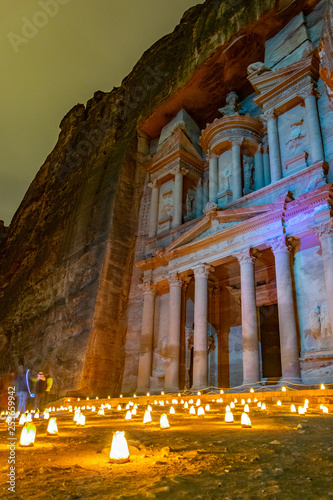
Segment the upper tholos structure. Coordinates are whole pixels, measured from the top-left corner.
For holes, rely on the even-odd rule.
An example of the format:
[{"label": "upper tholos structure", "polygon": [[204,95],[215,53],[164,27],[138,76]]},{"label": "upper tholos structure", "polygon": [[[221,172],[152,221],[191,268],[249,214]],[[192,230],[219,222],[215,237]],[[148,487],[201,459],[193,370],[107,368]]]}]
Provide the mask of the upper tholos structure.
[{"label": "upper tholos structure", "polygon": [[291,384],[333,382],[333,210],[333,61],[333,0],[214,0],[209,0],[187,11],[173,33],[157,42],[146,52],[120,86],[109,93],[97,92],[87,105],[77,105],[63,118],[58,143],[39,171],[8,228],[0,226],[0,365],[2,373],[17,365],[50,371],[59,394],[108,395],[130,392],[178,391],[183,388],[230,387],[283,380]]}]

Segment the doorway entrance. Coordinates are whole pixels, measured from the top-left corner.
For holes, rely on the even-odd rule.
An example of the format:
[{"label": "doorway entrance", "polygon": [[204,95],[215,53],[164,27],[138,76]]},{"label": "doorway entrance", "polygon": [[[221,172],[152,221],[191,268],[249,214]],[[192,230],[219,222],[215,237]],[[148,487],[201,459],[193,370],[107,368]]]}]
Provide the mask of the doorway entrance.
[{"label": "doorway entrance", "polygon": [[262,374],[263,378],[278,379],[282,377],[281,357],[279,332],[278,309],[277,304],[259,307],[260,327],[261,346],[262,366]]}]

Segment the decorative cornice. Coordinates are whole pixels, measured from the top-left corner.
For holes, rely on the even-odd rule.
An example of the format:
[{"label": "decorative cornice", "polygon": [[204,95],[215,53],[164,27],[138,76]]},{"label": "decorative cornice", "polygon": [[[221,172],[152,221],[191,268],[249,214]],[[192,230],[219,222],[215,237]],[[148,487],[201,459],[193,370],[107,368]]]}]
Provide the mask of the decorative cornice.
[{"label": "decorative cornice", "polygon": [[215,270],[213,266],[206,264],[202,264],[204,265],[199,265],[193,268],[195,278],[198,278],[203,277],[208,278],[209,274]]}]

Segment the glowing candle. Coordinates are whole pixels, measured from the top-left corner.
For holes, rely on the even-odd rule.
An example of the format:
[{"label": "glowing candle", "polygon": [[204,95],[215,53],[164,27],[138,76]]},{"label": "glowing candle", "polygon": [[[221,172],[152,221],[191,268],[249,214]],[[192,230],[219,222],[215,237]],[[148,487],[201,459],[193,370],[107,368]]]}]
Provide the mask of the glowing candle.
[{"label": "glowing candle", "polygon": [[133,408],[131,412],[132,415],[136,415],[137,413],[137,409],[135,408]]},{"label": "glowing candle", "polygon": [[261,406],[261,410],[266,410],[266,405],[264,402]]},{"label": "glowing candle", "polygon": [[226,407],[226,412],[230,412],[231,410],[230,411],[230,407],[228,404]]},{"label": "glowing candle", "polygon": [[282,406],[282,404],[280,400],[278,400],[277,405],[278,406]]},{"label": "glowing candle", "polygon": [[99,409],[97,414],[100,416],[104,416],[105,415],[105,411],[104,408],[101,408]]},{"label": "glowing candle", "polygon": [[301,406],[299,406],[298,409],[298,413],[301,415],[305,414],[305,409]]},{"label": "glowing candle", "polygon": [[20,438],[20,442],[19,445],[27,447],[28,446],[34,446],[35,439],[36,435],[36,426],[30,422],[25,424],[22,430]]},{"label": "glowing candle", "polygon": [[254,389],[252,387],[250,390],[251,393],[254,393]]},{"label": "glowing candle", "polygon": [[126,413],[125,418],[125,420],[130,420],[132,415],[131,411],[129,409]]},{"label": "glowing candle", "polygon": [[281,392],[286,392],[286,388],[284,385],[281,390],[283,391]]},{"label": "glowing candle", "polygon": [[20,416],[19,425],[23,425],[25,424],[27,420],[26,421],[26,416],[27,415],[23,414]]},{"label": "glowing candle", "polygon": [[230,403],[230,408],[234,409],[235,407],[235,403],[233,402]]},{"label": "glowing candle", "polygon": [[184,405],[184,408],[187,409],[188,409],[189,405],[187,401],[186,401]]},{"label": "glowing candle", "polygon": [[147,411],[151,412],[152,410],[152,409],[151,405],[148,405],[147,407]]},{"label": "glowing candle", "polygon": [[323,405],[321,409],[322,409],[323,413],[328,414],[328,408],[327,407]]},{"label": "glowing candle", "polygon": [[162,414],[160,418],[160,428],[162,429],[166,429],[170,427],[170,426],[167,415],[166,414]]},{"label": "glowing candle", "polygon": [[257,403],[257,407],[260,407],[261,409],[262,404],[263,403],[259,402]]},{"label": "glowing candle", "polygon": [[85,426],[85,416],[84,414],[80,414],[77,421],[77,426]]},{"label": "glowing candle", "polygon": [[290,408],[290,411],[294,413],[295,411],[296,413],[296,408],[294,404],[292,404]]},{"label": "glowing candle", "polygon": [[320,387],[321,390],[324,390],[325,389],[325,385],[323,384],[321,384]]},{"label": "glowing candle", "polygon": [[120,411],[121,411],[122,408],[120,404],[117,406],[117,410]]},{"label": "glowing candle", "polygon": [[128,462],[130,460],[130,456],[128,447],[124,432],[117,431],[113,436],[110,453],[110,462],[119,464]]},{"label": "glowing candle", "polygon": [[249,410],[249,406],[250,405],[246,404],[244,406],[244,411],[245,413],[249,413],[250,409]]},{"label": "glowing candle", "polygon": [[234,420],[233,413],[230,411],[226,411],[225,416],[225,422],[230,423],[234,422]]},{"label": "glowing candle", "polygon": [[146,394],[148,398],[149,396],[150,398],[150,393],[149,392]]},{"label": "glowing candle", "polygon": [[191,406],[190,409],[189,413],[191,414],[189,415],[196,415],[196,411],[194,406]]},{"label": "glowing candle", "polygon": [[252,399],[250,398],[248,398],[247,403],[251,403],[252,401]]},{"label": "glowing candle", "polygon": [[205,411],[204,411],[203,407],[200,406],[198,409],[197,414],[199,416],[203,416],[205,415]]},{"label": "glowing candle", "polygon": [[201,392],[197,392],[197,395],[201,395]]},{"label": "glowing candle", "polygon": [[151,415],[151,412],[148,410],[146,410],[144,416],[143,423],[145,423],[143,424],[148,423],[152,421]]},{"label": "glowing candle", "polygon": [[55,417],[53,417],[49,419],[47,430],[47,434],[52,435],[58,435],[58,431],[57,422]]},{"label": "glowing candle", "polygon": [[173,406],[171,406],[169,412],[171,414],[175,414],[175,410]]},{"label": "glowing candle", "polygon": [[245,403],[245,400],[243,399],[242,398],[241,403],[244,407]]},{"label": "glowing candle", "polygon": [[45,409],[43,416],[45,420],[48,420],[50,417],[50,415],[48,411],[46,410]]},{"label": "glowing candle", "polygon": [[241,418],[241,426],[244,428],[250,428],[252,427],[250,418],[246,412],[243,412]]},{"label": "glowing candle", "polygon": [[220,390],[220,394],[224,394],[224,391],[222,390]]},{"label": "glowing candle", "polygon": [[196,403],[196,407],[197,405],[199,407],[201,404],[201,400],[199,399],[197,399]]},{"label": "glowing candle", "polygon": [[190,399],[189,402],[190,405],[193,405],[193,401],[194,403],[193,399]]}]

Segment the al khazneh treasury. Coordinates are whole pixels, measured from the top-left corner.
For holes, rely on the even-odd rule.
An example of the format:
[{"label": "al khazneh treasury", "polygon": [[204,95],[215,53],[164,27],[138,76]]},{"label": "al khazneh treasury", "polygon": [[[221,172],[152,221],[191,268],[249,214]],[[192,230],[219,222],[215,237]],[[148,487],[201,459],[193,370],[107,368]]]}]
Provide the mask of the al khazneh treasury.
[{"label": "al khazneh treasury", "polygon": [[294,0],[207,1],[187,11],[178,27],[146,52],[119,88],[107,93],[98,91],[86,106],[77,105],[63,118],[58,143],[36,176],[9,227],[1,226],[0,253],[1,270],[0,293],[0,367],[3,372],[19,364],[51,371],[60,394],[102,394],[137,393],[240,386],[283,381],[298,385],[333,382],[333,53],[332,0]]}]

